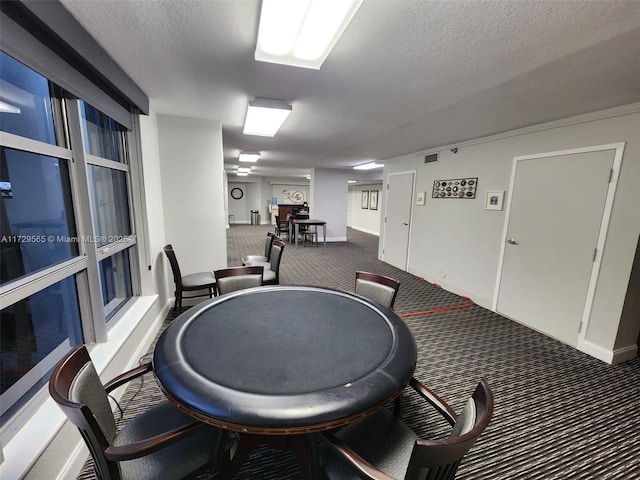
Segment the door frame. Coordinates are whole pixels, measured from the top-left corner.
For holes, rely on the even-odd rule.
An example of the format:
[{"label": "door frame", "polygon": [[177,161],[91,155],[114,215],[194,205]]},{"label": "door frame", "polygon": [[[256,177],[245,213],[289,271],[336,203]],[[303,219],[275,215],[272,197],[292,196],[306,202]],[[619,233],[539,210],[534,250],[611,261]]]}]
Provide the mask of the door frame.
[{"label": "door frame", "polygon": [[[411,174],[413,175],[412,182],[412,188],[409,215],[409,227],[407,243],[407,253],[405,261],[405,265],[403,271],[408,271],[409,261],[411,254],[411,245],[414,211],[414,194],[416,190],[416,184],[417,170],[408,170],[405,171],[390,173],[386,176],[384,186],[384,199],[385,203],[384,216],[382,220],[384,232],[384,239],[382,245],[382,251],[386,252],[387,234],[388,201],[389,189],[389,177],[393,176]],[[383,252],[381,260],[384,261],[385,257]]]},{"label": "door frame", "polygon": [[513,191],[517,167],[519,161],[609,150],[615,150],[612,172],[605,200],[603,215],[595,248],[597,249],[593,263],[577,342],[578,349],[610,363],[610,354],[585,340],[591,314],[594,298],[611,216],[612,209],[618,182],[622,159],[626,142],[614,143],[528,155],[514,156],[509,186],[509,193],[505,213],[497,273],[492,304],[492,310],[497,313],[497,308],[505,251]]}]

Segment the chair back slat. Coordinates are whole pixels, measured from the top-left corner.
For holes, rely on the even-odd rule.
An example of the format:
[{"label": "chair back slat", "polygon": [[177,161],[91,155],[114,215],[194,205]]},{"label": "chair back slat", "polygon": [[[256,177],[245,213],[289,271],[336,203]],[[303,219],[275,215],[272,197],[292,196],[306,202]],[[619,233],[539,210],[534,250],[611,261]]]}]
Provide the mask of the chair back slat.
[{"label": "chair back slat", "polygon": [[116,431],[115,421],[108,400],[107,395],[102,385],[85,346],[81,345],[72,350],[58,365],[54,370],[49,381],[49,391],[51,396],[61,408],[67,417],[79,430],[93,458],[97,477],[101,479],[120,479],[119,463],[108,461],[103,452],[110,446]]},{"label": "chair back slat", "polygon": [[392,278],[377,274],[368,272],[356,271],[355,289],[355,293],[366,297],[379,303],[388,308],[392,309],[400,286],[400,282]]},{"label": "chair back slat", "polygon": [[181,286],[182,282],[182,277],[179,265],[177,259],[176,255],[171,244],[167,244],[163,249],[169,261],[171,267],[174,280],[177,287]]},{"label": "chair back slat", "polygon": [[264,266],[244,266],[242,267],[231,267],[226,269],[222,269],[214,271],[214,275],[216,279],[216,286],[220,295],[243,289],[262,286],[263,282],[263,276]]},{"label": "chair back slat", "polygon": [[413,449],[405,480],[452,480],[464,456],[473,446],[490,421],[493,413],[493,397],[490,387],[483,379],[477,386],[472,396],[467,402],[465,408],[458,418],[449,437],[435,440],[417,440]]},{"label": "chair back slat", "polygon": [[275,233],[269,232],[267,234],[267,238],[265,242],[265,250],[264,255],[267,259],[267,261],[269,261],[271,252],[271,248],[275,237]]}]

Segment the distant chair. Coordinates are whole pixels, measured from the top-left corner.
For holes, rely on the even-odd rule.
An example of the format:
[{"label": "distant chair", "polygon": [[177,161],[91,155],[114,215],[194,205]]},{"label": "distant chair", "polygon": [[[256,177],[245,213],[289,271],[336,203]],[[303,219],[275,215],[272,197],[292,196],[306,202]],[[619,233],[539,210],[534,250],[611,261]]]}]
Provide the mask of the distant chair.
[{"label": "distant chair", "polygon": [[261,286],[263,285],[263,280],[264,266],[251,266],[231,267],[214,271],[214,275],[216,280],[217,291],[219,295],[238,290]]},{"label": "distant chair", "polygon": [[273,243],[269,262],[250,262],[247,266],[264,266],[263,281],[263,285],[275,285],[279,284],[279,271],[281,260],[285,245],[280,239],[276,239]]},{"label": "distant chair", "polygon": [[[164,246],[164,251],[170,263],[173,275],[175,286],[175,297],[174,310],[180,312],[182,309],[182,303],[183,299],[195,298],[207,296],[211,298],[215,295],[216,287],[213,272],[202,272],[190,274],[182,276],[178,262],[175,253],[171,244]],[[197,295],[193,295],[186,297],[182,294],[186,291],[208,290],[208,294]]]},{"label": "distant chair", "polygon": [[85,346],[81,345],[70,352],[55,368],[49,380],[49,393],[71,422],[78,428],[93,458],[96,478],[106,480],[132,480],[179,479],[213,465],[217,459],[226,460],[224,449],[225,434],[222,430],[202,423],[183,413],[167,401],[152,407],[139,414],[118,431],[108,397],[109,392],[152,370],[151,363],[144,364],[111,380],[103,386]]},{"label": "distant chair", "polygon": [[305,245],[309,240],[312,244],[318,244],[318,233],[316,227],[312,226],[309,227],[309,228],[305,230],[303,234],[304,236],[304,241]]},{"label": "distant chair", "polygon": [[357,271],[355,282],[355,293],[366,297],[379,303],[388,308],[392,309],[400,286],[400,282],[392,278],[369,272]]},{"label": "distant chair", "polygon": [[243,265],[252,262],[269,262],[270,258],[271,247],[275,238],[277,238],[275,234],[271,232],[267,232],[267,237],[265,243],[264,255],[250,255],[242,256],[241,259]]},{"label": "distant chair", "polygon": [[276,223],[275,229],[276,235],[281,238],[283,234],[287,235],[287,239],[289,236],[289,224],[288,220],[281,220],[280,216],[276,215],[275,217]]},{"label": "distant chair", "polygon": [[447,437],[436,439],[421,439],[395,415],[383,408],[372,415],[347,426],[336,433],[322,432],[325,443],[320,451],[320,461],[327,480],[363,479],[384,480],[416,480],[420,479],[439,480],[453,480],[464,456],[471,448],[490,422],[493,412],[493,396],[489,385],[484,381],[480,382],[459,416],[442,399],[414,378],[409,383],[419,395],[436,409],[453,428]]}]

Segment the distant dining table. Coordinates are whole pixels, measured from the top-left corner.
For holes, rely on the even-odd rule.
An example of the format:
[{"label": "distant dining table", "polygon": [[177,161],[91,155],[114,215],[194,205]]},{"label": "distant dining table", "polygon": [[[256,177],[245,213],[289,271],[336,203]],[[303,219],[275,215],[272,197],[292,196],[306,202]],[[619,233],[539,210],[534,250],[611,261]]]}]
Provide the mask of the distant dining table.
[{"label": "distant dining table", "polygon": [[289,286],[265,286],[238,291],[208,300],[188,310],[175,319],[160,336],[153,354],[153,370],[160,387],[170,401],[189,415],[206,423],[237,433],[237,441],[232,459],[232,473],[237,473],[252,451],[261,444],[292,451],[298,459],[305,479],[317,478],[317,461],[312,433],[343,426],[377,411],[401,394],[413,374],[417,359],[416,343],[411,332],[397,314],[381,305],[352,293],[319,287]]},{"label": "distant dining table", "polygon": [[326,221],[317,219],[301,219],[291,218],[291,228],[292,232],[289,236],[291,242],[292,235],[295,240],[295,246],[297,249],[300,226],[304,226],[308,228],[310,226],[322,226],[323,234],[323,248],[326,248]]}]

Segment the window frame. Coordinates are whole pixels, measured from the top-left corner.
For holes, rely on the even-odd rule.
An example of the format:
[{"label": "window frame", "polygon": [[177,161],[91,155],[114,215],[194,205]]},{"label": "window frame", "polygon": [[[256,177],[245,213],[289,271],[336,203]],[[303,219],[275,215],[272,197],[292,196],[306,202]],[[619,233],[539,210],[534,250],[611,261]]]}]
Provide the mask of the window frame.
[{"label": "window frame", "polygon": [[[141,217],[137,210],[144,209],[143,193],[133,194],[133,177],[130,159],[137,163],[138,146],[129,142],[138,138],[136,132],[124,126],[120,139],[123,143],[123,163],[85,153],[82,130],[81,100],[72,97],[49,79],[49,89],[57,146],[0,130],[0,146],[29,153],[58,158],[68,162],[70,182],[70,193],[78,247],[77,255],[72,258],[25,275],[0,286],[0,302],[5,309],[65,279],[73,277],[75,281],[80,321],[81,341],[85,343],[103,343],[108,341],[108,332],[124,316],[141,295],[140,255],[136,225]],[[88,178],[90,164],[125,172],[126,184],[126,198],[129,217],[130,234],[118,240],[98,247],[90,239],[94,237],[93,214],[90,198],[92,193]],[[38,362],[15,384],[22,384],[17,396],[12,392],[4,400],[11,399],[11,404],[2,414],[2,425],[0,429],[0,445],[5,444],[28,419],[36,401],[42,401],[44,388],[32,389],[38,386],[66,351],[70,350],[73,342],[68,339]],[[128,255],[131,286],[131,296],[121,303],[111,316],[106,314],[103,302],[99,262],[123,251]],[[34,70],[28,63],[21,62],[27,67]],[[136,118],[134,122],[134,128],[139,125]],[[3,50],[2,54],[11,55]]]}]

